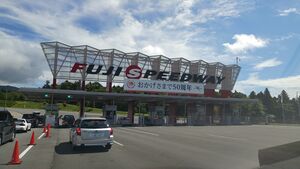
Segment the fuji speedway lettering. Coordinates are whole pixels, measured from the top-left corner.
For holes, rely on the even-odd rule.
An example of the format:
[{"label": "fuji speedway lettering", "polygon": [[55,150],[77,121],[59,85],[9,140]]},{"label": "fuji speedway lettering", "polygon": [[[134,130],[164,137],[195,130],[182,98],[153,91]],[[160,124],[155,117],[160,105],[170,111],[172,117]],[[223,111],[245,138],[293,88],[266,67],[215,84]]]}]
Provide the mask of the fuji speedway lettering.
[{"label": "fuji speedway lettering", "polygon": [[[197,83],[205,83],[220,84],[225,78],[226,77],[194,74],[185,73],[181,74],[177,72],[160,71],[152,70],[146,70],[144,74],[143,75],[142,70],[139,66],[135,65],[131,65],[126,68],[125,73],[126,77],[129,79],[138,79],[142,78],[149,79],[147,78],[155,77],[154,81],[155,80],[179,81],[183,82],[188,81],[189,81]],[[72,68],[70,72],[75,73],[79,70],[86,70],[87,75],[88,74],[99,74],[108,76],[111,75],[115,76],[119,76],[123,69],[123,67],[119,67],[115,68],[114,66],[109,66],[105,72],[101,72],[102,68],[104,67],[103,65],[85,64],[79,63],[75,63]]]}]

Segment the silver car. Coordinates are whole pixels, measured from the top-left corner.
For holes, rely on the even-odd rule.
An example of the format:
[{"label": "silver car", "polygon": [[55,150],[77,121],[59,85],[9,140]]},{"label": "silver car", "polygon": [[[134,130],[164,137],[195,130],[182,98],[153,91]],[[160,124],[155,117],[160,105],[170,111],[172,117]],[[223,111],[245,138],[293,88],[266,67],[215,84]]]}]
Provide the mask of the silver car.
[{"label": "silver car", "polygon": [[113,129],[110,127],[105,118],[87,117],[83,117],[85,118],[80,118],[75,121],[74,126],[74,127],[70,129],[70,143],[72,144],[72,148],[75,149],[79,146],[83,147],[84,146],[94,145],[101,146],[105,147],[106,150],[108,150],[112,147],[113,141]]}]

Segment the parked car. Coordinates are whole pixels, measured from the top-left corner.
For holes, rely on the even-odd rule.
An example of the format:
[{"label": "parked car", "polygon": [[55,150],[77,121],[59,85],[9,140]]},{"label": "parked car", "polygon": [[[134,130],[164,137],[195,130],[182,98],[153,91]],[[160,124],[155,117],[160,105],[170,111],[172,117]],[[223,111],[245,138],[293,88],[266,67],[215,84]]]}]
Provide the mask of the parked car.
[{"label": "parked car", "polygon": [[14,140],[16,136],[15,129],[15,124],[13,118],[13,117],[9,111],[5,110],[1,110],[0,113],[0,145],[8,141],[12,141]]},{"label": "parked car", "polygon": [[118,119],[118,123],[122,126],[131,126],[132,124],[129,118],[127,117],[119,117]]},{"label": "parked car", "polygon": [[45,120],[45,116],[40,114],[42,113],[39,111],[35,111],[32,113],[35,118],[36,118],[38,122],[37,121],[38,124],[36,125],[44,125]]},{"label": "parked car", "polygon": [[75,117],[72,115],[64,115],[62,118],[62,126],[65,126],[72,127],[75,121]]},{"label": "parked car", "polygon": [[38,127],[38,121],[37,117],[32,114],[23,114],[22,119],[26,119],[27,121],[31,123],[32,127],[33,128]]},{"label": "parked car", "polygon": [[16,127],[16,131],[22,131],[26,132],[31,130],[31,127],[32,125],[28,120],[24,119],[18,119],[15,121]]},{"label": "parked car", "polygon": [[113,141],[113,129],[110,127],[105,118],[91,117],[83,117],[85,118],[80,118],[75,121],[74,127],[70,129],[70,135],[69,137],[71,145],[72,143],[72,148],[75,149],[79,146],[97,145],[105,147],[107,151],[112,147]]}]

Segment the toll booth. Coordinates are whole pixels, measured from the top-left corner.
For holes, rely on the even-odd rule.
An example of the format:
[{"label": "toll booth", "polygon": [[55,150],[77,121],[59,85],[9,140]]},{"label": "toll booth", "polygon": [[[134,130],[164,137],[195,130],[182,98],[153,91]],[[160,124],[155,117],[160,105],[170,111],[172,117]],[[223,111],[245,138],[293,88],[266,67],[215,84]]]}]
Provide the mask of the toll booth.
[{"label": "toll booth", "polygon": [[103,108],[103,117],[105,117],[109,123],[110,124],[115,124],[117,121],[117,116],[116,112],[117,110],[117,106],[115,105],[104,105]]},{"label": "toll booth", "polygon": [[206,116],[205,105],[203,104],[194,104],[192,105],[188,105],[187,108],[187,121],[189,126],[194,126],[205,125],[206,123]]},{"label": "toll booth", "polygon": [[59,115],[59,108],[57,104],[49,104],[45,106],[45,124],[43,125],[48,125],[49,123],[52,127],[53,126],[57,127],[59,123],[58,117]]},{"label": "toll booth", "polygon": [[164,106],[149,106],[149,118],[152,125],[164,125],[165,123],[165,110]]}]

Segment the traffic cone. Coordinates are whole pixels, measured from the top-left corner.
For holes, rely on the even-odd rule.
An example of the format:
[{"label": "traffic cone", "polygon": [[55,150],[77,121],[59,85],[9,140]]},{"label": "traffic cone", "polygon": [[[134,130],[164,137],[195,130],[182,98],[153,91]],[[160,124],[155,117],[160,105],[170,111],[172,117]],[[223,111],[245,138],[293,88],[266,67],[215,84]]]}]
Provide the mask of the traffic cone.
[{"label": "traffic cone", "polygon": [[46,138],[49,138],[50,136],[50,125],[48,125],[47,128],[46,134]]},{"label": "traffic cone", "polygon": [[27,145],[36,145],[35,140],[34,132],[33,130],[31,137],[30,143]]},{"label": "traffic cone", "polygon": [[46,125],[45,127],[44,125],[43,132],[44,133],[48,132],[47,131]]},{"label": "traffic cone", "polygon": [[8,165],[12,165],[21,164],[22,162],[19,158],[19,144],[18,140],[16,140],[15,145],[13,152],[12,158],[10,162],[9,161]]}]

